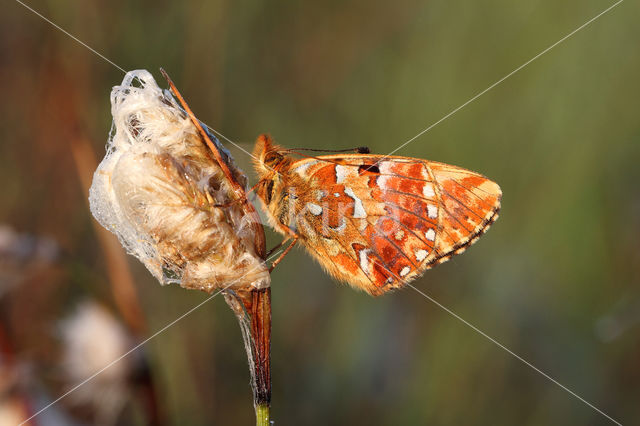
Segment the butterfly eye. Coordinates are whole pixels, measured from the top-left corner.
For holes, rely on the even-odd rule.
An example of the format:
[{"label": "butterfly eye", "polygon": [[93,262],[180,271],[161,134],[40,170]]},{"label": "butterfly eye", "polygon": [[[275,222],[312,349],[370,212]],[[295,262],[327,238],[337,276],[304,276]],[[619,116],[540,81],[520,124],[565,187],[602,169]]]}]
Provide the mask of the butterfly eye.
[{"label": "butterfly eye", "polygon": [[272,151],[266,154],[264,159],[264,163],[267,165],[274,165],[280,162],[283,158],[283,157],[280,153]]}]

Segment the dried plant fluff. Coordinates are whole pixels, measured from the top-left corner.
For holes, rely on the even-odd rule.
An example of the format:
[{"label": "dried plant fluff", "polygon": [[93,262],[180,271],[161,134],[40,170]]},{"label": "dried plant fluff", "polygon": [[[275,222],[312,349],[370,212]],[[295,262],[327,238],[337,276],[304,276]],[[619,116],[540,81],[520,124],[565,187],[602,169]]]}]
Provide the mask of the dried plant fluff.
[{"label": "dried plant fluff", "polygon": [[[101,224],[116,235],[129,253],[137,257],[162,284],[177,283],[183,287],[209,291],[227,288],[238,290],[269,287],[270,278],[266,265],[255,251],[256,230],[241,202],[230,203],[237,199],[231,185],[199,135],[195,125],[178,105],[170,92],[161,90],[146,69],[128,72],[121,85],[113,88],[111,95],[113,122],[105,156],[94,175],[89,198],[92,213]],[[236,179],[246,190],[247,179],[215,137],[211,136]]]}]

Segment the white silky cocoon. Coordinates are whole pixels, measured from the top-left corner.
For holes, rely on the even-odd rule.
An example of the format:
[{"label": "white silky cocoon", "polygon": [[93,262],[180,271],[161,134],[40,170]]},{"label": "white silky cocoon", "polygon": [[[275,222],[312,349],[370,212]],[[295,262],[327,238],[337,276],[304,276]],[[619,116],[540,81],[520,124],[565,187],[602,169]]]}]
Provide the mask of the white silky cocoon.
[{"label": "white silky cocoon", "polygon": [[[177,283],[183,287],[203,290],[209,292],[224,288],[235,289],[267,288],[270,284],[270,276],[264,262],[254,251],[255,229],[251,224],[251,217],[245,213],[242,202],[230,203],[236,200],[232,187],[219,165],[212,157],[191,120],[179,106],[169,91],[160,89],[148,70],[135,70],[127,73],[121,85],[113,88],[111,95],[113,123],[104,158],[95,172],[89,196],[91,212],[101,225],[115,234],[128,252],[138,258],[162,284]],[[246,189],[247,177],[235,165],[229,153],[212,137],[237,181]]]}]

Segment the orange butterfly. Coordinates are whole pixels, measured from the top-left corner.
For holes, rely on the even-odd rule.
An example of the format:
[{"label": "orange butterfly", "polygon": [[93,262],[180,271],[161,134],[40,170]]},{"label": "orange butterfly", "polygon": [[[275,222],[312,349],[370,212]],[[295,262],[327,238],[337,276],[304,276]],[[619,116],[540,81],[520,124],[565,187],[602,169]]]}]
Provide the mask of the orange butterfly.
[{"label": "orange butterfly", "polygon": [[332,276],[372,295],[379,295],[402,286],[421,275],[424,271],[462,252],[479,238],[497,218],[501,199],[501,190],[497,184],[477,173],[442,163],[406,157],[359,154],[328,155],[299,159],[292,157],[288,151],[274,144],[269,136],[261,135],[254,150],[256,170],[260,178],[255,191],[263,203],[272,226],[293,241],[272,267],[278,263],[296,242],[300,242]]}]

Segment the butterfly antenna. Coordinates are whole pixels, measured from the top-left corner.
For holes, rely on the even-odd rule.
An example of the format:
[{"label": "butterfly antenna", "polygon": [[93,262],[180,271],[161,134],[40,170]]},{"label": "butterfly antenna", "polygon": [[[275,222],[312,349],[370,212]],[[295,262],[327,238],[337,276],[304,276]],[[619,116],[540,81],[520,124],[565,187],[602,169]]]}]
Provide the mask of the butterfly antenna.
[{"label": "butterfly antenna", "polygon": [[285,151],[291,153],[296,154],[304,158],[313,159],[320,161],[336,164],[341,164],[340,162],[332,160],[330,160],[326,158],[317,157],[317,156],[303,154],[299,152],[295,151],[289,149]]},{"label": "butterfly antenna", "polygon": [[333,164],[345,166],[360,167],[364,166],[366,171],[370,171],[376,173],[380,173],[376,163],[372,164],[373,165],[352,164],[342,161],[338,161],[324,157],[319,157],[310,155],[302,154],[302,153],[290,150],[285,150],[286,152],[290,152],[298,155],[304,158],[310,159],[314,159],[320,161]]},{"label": "butterfly antenna", "polygon": [[308,148],[294,148],[288,149],[285,151],[297,153],[296,151],[303,151],[320,152],[339,153],[350,152],[354,152],[360,154],[370,154],[370,149],[365,146],[361,146],[363,147],[358,147],[341,150],[316,149]]},{"label": "butterfly antenna", "polygon": [[336,153],[347,152],[355,152],[359,154],[366,154],[370,153],[369,147],[357,147],[353,148],[344,150],[329,150],[306,148],[295,148],[283,150],[285,152],[296,154],[304,158],[314,159],[317,160],[335,164],[342,164],[341,162],[337,161],[330,160],[326,158],[321,158],[316,156],[304,154],[298,151],[326,152],[332,152]]}]

